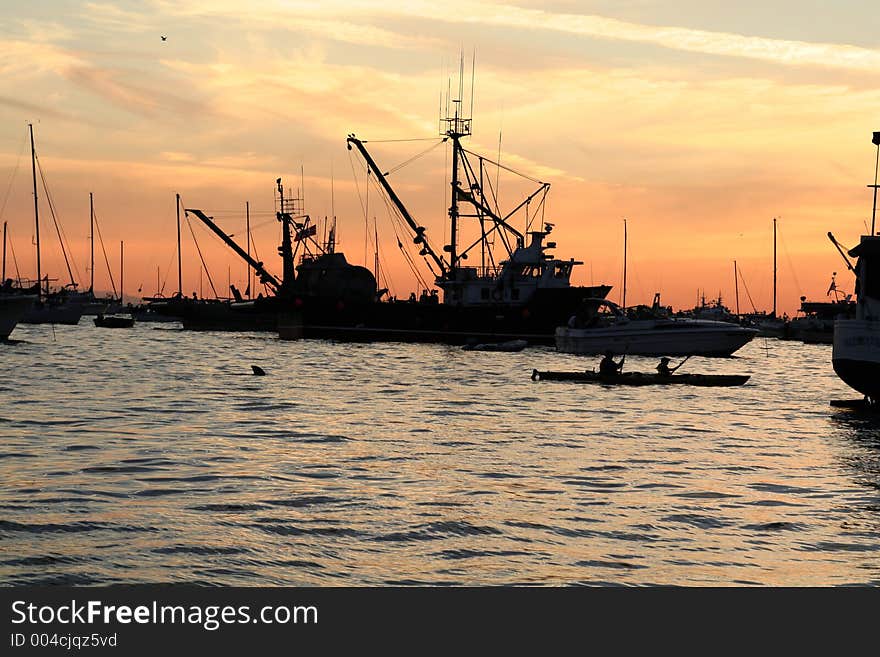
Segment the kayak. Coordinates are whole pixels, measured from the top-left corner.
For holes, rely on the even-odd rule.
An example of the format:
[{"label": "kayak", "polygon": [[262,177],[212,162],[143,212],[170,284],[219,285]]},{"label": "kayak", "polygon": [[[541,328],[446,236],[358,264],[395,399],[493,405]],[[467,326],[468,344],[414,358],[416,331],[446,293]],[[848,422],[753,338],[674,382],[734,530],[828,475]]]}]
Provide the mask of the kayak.
[{"label": "kayak", "polygon": [[512,340],[507,342],[497,343],[489,343],[467,344],[462,347],[463,350],[472,351],[516,352],[521,351],[528,345],[527,340]]},{"label": "kayak", "polygon": [[632,386],[655,385],[667,385],[674,384],[713,387],[738,386],[747,382],[751,376],[747,375],[674,374],[664,376],[659,374],[636,372],[621,373],[612,375],[603,375],[597,372],[588,371],[574,372],[550,371],[539,371],[534,369],[531,376],[533,381],[546,380],[587,382],[611,385],[628,385]]}]

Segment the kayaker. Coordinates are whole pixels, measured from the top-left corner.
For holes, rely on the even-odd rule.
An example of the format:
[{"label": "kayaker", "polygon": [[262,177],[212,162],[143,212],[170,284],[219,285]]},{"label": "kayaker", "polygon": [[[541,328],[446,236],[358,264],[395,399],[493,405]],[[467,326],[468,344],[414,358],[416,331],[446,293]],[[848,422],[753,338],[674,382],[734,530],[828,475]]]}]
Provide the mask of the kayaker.
[{"label": "kayaker", "polygon": [[683,365],[685,361],[683,361],[676,366],[671,368],[669,366],[671,359],[667,357],[662,357],[659,364],[656,368],[660,376],[670,376],[678,369]]},{"label": "kayaker", "polygon": [[613,357],[614,355],[613,351],[609,349],[610,350],[606,350],[604,358],[600,361],[599,368],[599,373],[602,375],[617,375],[622,370],[625,360],[625,354],[619,363],[615,361]]}]

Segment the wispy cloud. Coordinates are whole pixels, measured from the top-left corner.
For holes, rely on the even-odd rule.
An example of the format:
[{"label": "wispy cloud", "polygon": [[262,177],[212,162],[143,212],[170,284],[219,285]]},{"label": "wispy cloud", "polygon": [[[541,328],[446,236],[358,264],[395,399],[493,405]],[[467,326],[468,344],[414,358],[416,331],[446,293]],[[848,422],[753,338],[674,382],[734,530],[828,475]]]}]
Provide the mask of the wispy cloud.
[{"label": "wispy cloud", "polygon": [[[529,31],[567,34],[585,37],[656,45],[673,50],[695,53],[743,58],[790,66],[808,66],[871,72],[880,71],[880,50],[846,44],[820,43],[697,29],[677,26],[643,24],[597,15],[556,12],[501,3],[454,0],[438,3],[427,0],[411,0],[391,6],[366,0],[328,0],[318,3],[289,0],[269,0],[261,4],[260,11],[248,15],[235,0],[193,0],[172,3],[165,0],[156,0],[163,11],[186,16],[234,16],[245,25],[260,25],[295,30],[299,23],[328,37],[360,43],[399,47],[413,43],[411,36],[399,29],[396,33],[372,26],[371,21],[382,20],[418,19],[439,24],[469,24]],[[431,45],[420,39],[417,43]],[[342,20],[338,29],[333,27]]]}]

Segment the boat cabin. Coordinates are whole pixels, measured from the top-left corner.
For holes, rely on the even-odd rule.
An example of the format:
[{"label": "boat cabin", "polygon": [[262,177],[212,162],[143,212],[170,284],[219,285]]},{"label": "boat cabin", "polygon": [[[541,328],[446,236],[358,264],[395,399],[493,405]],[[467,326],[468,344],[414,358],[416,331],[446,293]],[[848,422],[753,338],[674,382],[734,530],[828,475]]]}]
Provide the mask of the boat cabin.
[{"label": "boat cabin", "polygon": [[573,267],[584,263],[572,259],[565,261],[554,258],[546,251],[556,247],[555,242],[543,242],[549,231],[530,231],[531,241],[528,246],[520,246],[515,249],[508,260],[502,261],[499,269],[486,268],[481,275],[477,267],[458,267],[451,271],[452,277],[436,281],[443,292],[443,304],[468,306],[493,305],[525,305],[538,289],[569,288]]},{"label": "boat cabin", "polygon": [[857,298],[856,311],[856,318],[860,320],[875,320],[880,319],[880,236],[863,235],[859,244],[848,252],[851,257],[857,257],[857,262],[855,266],[856,282],[855,293]]}]

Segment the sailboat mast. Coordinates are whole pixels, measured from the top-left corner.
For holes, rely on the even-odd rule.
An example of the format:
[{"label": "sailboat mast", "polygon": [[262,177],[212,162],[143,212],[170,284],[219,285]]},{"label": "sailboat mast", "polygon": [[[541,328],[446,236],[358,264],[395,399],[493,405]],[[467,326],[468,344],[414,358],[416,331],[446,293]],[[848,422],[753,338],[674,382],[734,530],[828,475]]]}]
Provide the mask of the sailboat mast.
[{"label": "sailboat mast", "polygon": [[875,178],[873,188],[873,203],[872,216],[871,235],[875,235],[875,224],[877,204],[878,178],[878,168],[880,168],[880,132],[873,132],[872,139],[872,143],[877,146],[877,152],[875,166]]},{"label": "sailboat mast", "polygon": [[2,280],[0,282],[5,283],[6,279],[6,254],[7,232],[7,223],[8,222],[4,221],[3,226],[3,244],[2,267]]},{"label": "sailboat mast", "polygon": [[[251,234],[250,229],[249,206],[249,200],[246,203],[246,221],[247,243],[247,253],[249,259],[250,257]],[[249,261],[247,264],[247,295],[250,300],[251,297],[251,267]]]},{"label": "sailboat mast", "polygon": [[120,304],[124,306],[124,263],[124,245],[123,241],[120,241]]},{"label": "sailboat mast", "polygon": [[89,192],[90,204],[90,283],[89,292],[93,294],[94,288],[94,220],[93,197],[93,193]]},{"label": "sailboat mast", "polygon": [[627,226],[625,217],[623,221],[624,225],[624,260],[623,275],[622,298],[622,307],[626,310],[626,299],[627,277]]},{"label": "sailboat mast", "polygon": [[177,243],[178,265],[178,296],[182,298],[182,263],[181,248],[180,225],[180,194],[175,194],[176,202],[177,230]]},{"label": "sailboat mast", "polygon": [[28,123],[30,137],[32,160],[32,169],[33,189],[34,205],[35,227],[37,279],[38,285],[38,297],[42,295],[41,258],[40,239],[37,188],[36,169],[36,162],[33,131],[33,125]]},{"label": "sailboat mast", "polygon": [[777,220],[774,216],[773,221],[773,308],[772,315],[775,319],[777,310]]},{"label": "sailboat mast", "polygon": [[737,316],[741,315],[740,314],[739,299],[738,289],[737,264],[736,260],[733,261],[734,267],[735,293],[736,311]]}]

